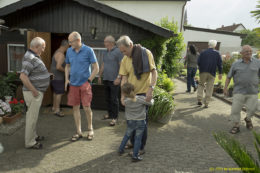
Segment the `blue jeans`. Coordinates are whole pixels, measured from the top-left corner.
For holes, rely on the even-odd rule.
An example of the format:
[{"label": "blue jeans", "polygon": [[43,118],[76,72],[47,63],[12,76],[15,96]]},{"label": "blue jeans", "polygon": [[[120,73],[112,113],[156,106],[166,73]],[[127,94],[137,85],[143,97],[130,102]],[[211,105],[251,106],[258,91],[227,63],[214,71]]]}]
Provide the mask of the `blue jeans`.
[{"label": "blue jeans", "polygon": [[196,86],[197,88],[197,85],[194,78],[196,74],[197,68],[192,67],[188,67],[187,70],[187,91],[191,91],[191,86],[195,88]]},{"label": "blue jeans", "polygon": [[144,130],[146,126],[146,121],[144,120],[127,120],[127,129],[124,137],[119,148],[119,152],[123,152],[126,144],[130,138],[133,134],[134,130],[135,132],[135,137],[133,153],[133,157],[138,157],[138,153],[140,149],[141,145],[141,141],[143,136]]}]

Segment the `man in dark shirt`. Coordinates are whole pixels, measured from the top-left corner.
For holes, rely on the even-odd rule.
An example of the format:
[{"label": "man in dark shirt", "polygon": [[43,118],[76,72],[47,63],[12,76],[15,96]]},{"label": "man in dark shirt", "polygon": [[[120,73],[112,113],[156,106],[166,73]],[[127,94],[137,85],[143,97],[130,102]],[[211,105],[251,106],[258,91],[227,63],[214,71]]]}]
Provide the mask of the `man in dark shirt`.
[{"label": "man in dark shirt", "polygon": [[208,108],[209,101],[212,95],[213,91],[214,82],[216,74],[216,70],[218,66],[219,76],[218,75],[220,81],[222,78],[222,61],[221,56],[218,51],[215,50],[215,49],[217,42],[216,40],[210,40],[208,44],[209,48],[200,54],[199,58],[198,59],[198,65],[200,74],[200,78],[197,95],[198,103],[199,107],[200,106],[202,105],[203,93],[204,88],[206,87],[206,92],[204,101],[205,107],[206,108]]}]

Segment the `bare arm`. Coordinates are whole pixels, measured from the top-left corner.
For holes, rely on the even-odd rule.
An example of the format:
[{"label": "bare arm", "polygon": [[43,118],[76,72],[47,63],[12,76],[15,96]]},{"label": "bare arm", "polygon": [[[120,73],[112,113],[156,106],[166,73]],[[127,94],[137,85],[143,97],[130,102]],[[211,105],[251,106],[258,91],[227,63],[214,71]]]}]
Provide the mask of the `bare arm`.
[{"label": "bare arm", "polygon": [[[122,76],[121,87],[128,81],[128,77],[124,75]],[[124,101],[125,97],[121,89],[121,104],[125,106],[125,105]]]},{"label": "bare arm", "polygon": [[70,64],[66,64],[65,69],[65,91],[67,91],[67,87],[70,82],[69,79],[70,68]]},{"label": "bare arm", "polygon": [[227,77],[225,83],[224,91],[224,95],[228,96],[226,95],[228,95],[227,89],[229,84],[231,80],[232,79]]},{"label": "bare arm", "polygon": [[99,66],[97,62],[96,62],[92,64],[92,68],[93,70],[89,78],[89,80],[91,80],[92,81],[98,73],[99,71]]},{"label": "bare arm", "polygon": [[29,89],[32,93],[34,97],[37,97],[39,94],[38,90],[33,86],[28,77],[25,73],[21,73],[20,76],[21,82],[22,80],[23,85],[25,85],[25,87]]},{"label": "bare arm", "polygon": [[64,54],[63,54],[59,52],[57,52],[54,57],[56,62],[56,69],[62,72],[66,71],[65,70],[62,66],[62,65],[64,62],[65,58]]},{"label": "bare arm", "polygon": [[104,62],[103,62],[100,69],[99,73],[98,84],[101,84],[102,83],[101,79],[104,69]]},{"label": "bare arm", "polygon": [[[151,71],[152,75],[151,82],[150,86],[151,86],[155,86],[157,81],[157,71],[158,70],[154,69]],[[146,101],[149,102],[151,101],[153,94],[153,89],[150,87],[149,88],[146,94]]]}]

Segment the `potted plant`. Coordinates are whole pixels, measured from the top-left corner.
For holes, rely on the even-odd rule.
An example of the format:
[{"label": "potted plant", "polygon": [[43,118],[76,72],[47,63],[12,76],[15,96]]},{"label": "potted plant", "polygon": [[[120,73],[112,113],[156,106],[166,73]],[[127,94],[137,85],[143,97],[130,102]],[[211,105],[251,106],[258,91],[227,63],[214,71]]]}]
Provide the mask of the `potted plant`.
[{"label": "potted plant", "polygon": [[156,86],[154,92],[154,104],[149,108],[148,115],[149,119],[153,120],[151,121],[156,121],[161,123],[166,124],[171,120],[175,106],[173,100],[172,95],[167,92],[164,90]]},{"label": "potted plant", "polygon": [[[17,87],[18,76],[17,75],[15,72],[8,72],[7,75],[4,76],[0,76],[0,99],[6,99],[5,101],[8,102],[12,99],[10,98],[13,97],[16,91]],[[7,97],[5,98],[5,96],[9,96]]]},{"label": "potted plant", "polygon": [[4,122],[6,123],[10,123],[14,121],[20,117],[21,117],[22,113],[23,112],[25,107],[24,104],[24,100],[21,100],[19,101],[15,98],[9,102],[11,110],[11,112],[10,113],[5,115],[3,118]]},{"label": "potted plant", "polygon": [[11,108],[9,104],[0,99],[0,125],[3,121],[3,116],[7,115],[7,114],[11,113]]}]

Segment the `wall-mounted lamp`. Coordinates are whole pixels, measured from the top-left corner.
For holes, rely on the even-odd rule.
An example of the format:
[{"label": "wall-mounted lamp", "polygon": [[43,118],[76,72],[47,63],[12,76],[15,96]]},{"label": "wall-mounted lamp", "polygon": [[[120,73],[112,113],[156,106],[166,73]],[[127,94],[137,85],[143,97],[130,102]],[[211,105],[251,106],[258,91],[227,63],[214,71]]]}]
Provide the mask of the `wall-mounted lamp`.
[{"label": "wall-mounted lamp", "polygon": [[96,34],[97,28],[96,27],[92,27],[91,29],[91,33],[92,39],[96,39]]}]

